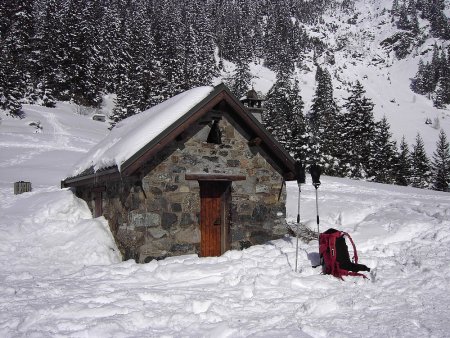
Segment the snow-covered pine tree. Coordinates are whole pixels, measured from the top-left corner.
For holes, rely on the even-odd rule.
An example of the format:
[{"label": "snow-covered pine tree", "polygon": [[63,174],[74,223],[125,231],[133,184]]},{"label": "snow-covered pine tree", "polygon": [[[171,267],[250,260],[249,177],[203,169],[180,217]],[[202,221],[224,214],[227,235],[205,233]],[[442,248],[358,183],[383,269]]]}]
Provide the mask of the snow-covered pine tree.
[{"label": "snow-covered pine tree", "polygon": [[447,40],[450,39],[450,25],[447,17],[444,12],[445,8],[445,0],[433,0],[435,1],[430,1],[428,5],[427,18],[430,22],[431,32],[434,37],[445,39]]},{"label": "snow-covered pine tree", "polygon": [[304,113],[303,115],[304,104],[303,100],[300,94],[300,88],[298,79],[295,76],[290,91],[290,96],[289,100],[292,106],[292,120],[290,126],[290,132],[291,136],[290,141],[288,145],[288,150],[295,159],[305,161],[306,157],[309,152],[308,146],[309,140],[309,135],[307,132],[307,126],[305,120]]},{"label": "snow-covered pine tree", "polygon": [[397,28],[403,30],[409,30],[411,27],[410,20],[409,22],[408,16],[407,9],[404,3],[399,6],[398,13]]},{"label": "snow-covered pine tree", "polygon": [[419,24],[417,11],[414,5],[413,9],[414,8],[413,12],[409,15],[411,15],[410,28],[411,32],[418,36],[420,32],[420,28]]},{"label": "snow-covered pine tree", "polygon": [[435,95],[433,101],[434,106],[438,108],[445,108],[446,104],[450,104],[450,56],[447,57],[444,49],[441,54],[440,63],[441,61],[440,75],[438,83],[436,88]]},{"label": "snow-covered pine tree", "polygon": [[440,75],[442,67],[440,51],[439,48],[436,43],[435,43],[433,47],[433,52],[431,61],[430,66],[430,68],[432,72],[431,77],[432,75],[433,90],[434,90],[439,80]]},{"label": "snow-covered pine tree", "polygon": [[77,0],[70,0],[64,23],[64,34],[65,39],[62,52],[63,58],[63,77],[65,81],[65,86],[67,90],[68,98],[81,105],[88,106],[99,106],[101,102],[101,86],[99,79],[100,60],[97,52],[99,49],[100,38],[97,34],[97,26],[95,21],[93,3],[89,1]]},{"label": "snow-covered pine tree", "polygon": [[129,8],[127,16],[128,20],[127,24],[124,28],[123,37],[120,54],[121,58],[121,66],[120,81],[116,87],[117,98],[115,107],[112,118],[112,127],[118,122],[125,118],[137,114],[162,101],[158,91],[162,76],[162,71],[159,66],[159,62],[155,62],[155,47],[150,20],[145,14],[142,4],[136,4],[135,8]]},{"label": "snow-covered pine tree", "polygon": [[216,65],[214,52],[216,47],[213,35],[212,20],[212,9],[206,4],[204,2],[198,1],[193,11],[194,27],[197,35],[198,51],[197,63],[198,67],[198,76],[197,85],[211,85],[213,78],[218,75],[218,70]]},{"label": "snow-covered pine tree", "polygon": [[298,82],[288,70],[278,72],[276,81],[266,96],[265,111],[263,115],[263,123],[268,131],[272,133],[277,140],[295,157],[299,158],[303,155],[299,152],[307,146],[307,140],[308,136],[305,132],[306,128],[303,113],[303,108],[304,104],[301,96]]},{"label": "snow-covered pine tree", "polygon": [[290,101],[290,73],[282,72],[278,72],[276,81],[267,94],[265,105],[266,110],[263,115],[263,122],[267,130],[287,149],[291,138],[290,131],[290,127],[292,120],[292,105]]},{"label": "snow-covered pine tree", "polygon": [[430,171],[430,162],[426,154],[422,138],[418,132],[416,138],[416,142],[413,146],[411,154],[411,161],[412,165],[411,172],[411,186],[419,188],[428,188],[430,185],[431,172]]},{"label": "snow-covered pine tree", "polygon": [[375,125],[373,113],[373,109],[374,105],[370,99],[365,96],[366,91],[358,80],[350,90],[350,95],[345,101],[344,107],[346,110],[343,117],[342,136],[342,142],[345,152],[344,158],[346,166],[350,168],[350,173],[348,173],[351,177],[362,178],[366,178],[370,167],[370,163],[369,159],[373,157],[373,146],[375,131]]},{"label": "snow-covered pine tree", "polygon": [[101,59],[99,74],[99,80],[103,85],[103,91],[107,93],[116,93],[116,87],[120,81],[121,66],[122,66],[120,57],[122,49],[123,39],[122,33],[126,24],[125,19],[121,17],[122,8],[119,1],[110,1],[103,9],[103,14],[99,20],[99,35],[102,39],[102,43],[100,43],[98,52]]},{"label": "snow-covered pine tree", "polygon": [[391,184],[395,183],[395,175],[397,163],[397,149],[395,141],[392,140],[392,135],[390,131],[390,126],[385,115],[382,120],[375,123],[375,131],[372,156],[369,161],[368,174],[372,177],[375,182]]},{"label": "snow-covered pine tree", "polygon": [[183,74],[185,53],[183,44],[184,40],[180,27],[184,26],[182,19],[182,8],[176,2],[170,1],[161,1],[156,4],[156,9],[159,14],[156,17],[152,18],[155,41],[156,59],[155,61],[159,63],[163,72],[163,78],[160,82],[157,89],[162,100],[167,99],[183,91]]},{"label": "snow-covered pine tree", "polygon": [[198,61],[200,53],[199,51],[197,39],[198,37],[194,29],[193,25],[193,21],[190,14],[185,12],[186,16],[183,18],[184,28],[182,33],[183,41],[181,47],[180,53],[182,53],[182,69],[181,74],[180,89],[183,91],[190,89],[199,85],[200,79],[199,73],[200,65]]},{"label": "snow-covered pine tree", "polygon": [[319,157],[315,160],[322,165],[326,174],[331,175],[340,175],[339,163],[341,158],[340,139],[341,125],[339,115],[339,111],[333,95],[333,88],[331,76],[327,69],[323,69],[318,65],[316,73],[316,80],[317,84],[313,101],[309,115],[308,114],[312,132],[315,136],[310,140],[319,144],[315,147],[320,149]]},{"label": "snow-covered pine tree", "polygon": [[40,12],[38,20],[40,24],[37,26],[35,40],[35,49],[36,59],[33,69],[34,76],[33,83],[35,87],[36,96],[41,100],[43,105],[49,107],[53,107],[59,97],[61,90],[59,83],[62,81],[62,70],[63,66],[61,60],[60,49],[63,44],[63,25],[64,5],[61,0],[48,0]]},{"label": "snow-covered pine tree", "polygon": [[31,67],[34,61],[32,57],[33,43],[35,26],[33,9],[34,1],[21,0],[19,1],[2,3],[1,7],[6,6],[1,10],[5,15],[0,21],[5,21],[2,25],[2,34],[0,38],[0,107],[6,110],[10,116],[21,117],[23,113],[21,100],[28,94],[29,95],[33,88],[31,78]]},{"label": "snow-covered pine tree", "polygon": [[411,80],[411,84],[410,86],[412,91],[418,94],[419,94],[423,95],[428,93],[432,90],[428,88],[427,83],[427,67],[424,62],[423,59],[420,59],[417,68],[417,72],[415,76]]},{"label": "snow-covered pine tree", "polygon": [[280,1],[269,3],[270,9],[268,13],[268,22],[264,36],[265,45],[264,49],[265,53],[265,65],[277,72],[284,71],[287,69],[292,72],[294,68],[292,57],[293,53],[292,50],[293,44],[290,38],[290,32],[294,26],[290,12],[289,0],[280,0]]},{"label": "snow-covered pine tree", "polygon": [[405,186],[409,185],[411,180],[411,169],[412,167],[411,156],[408,145],[405,139],[404,135],[400,143],[398,157],[396,163],[396,171],[395,184]]},{"label": "snow-covered pine tree", "polygon": [[396,16],[398,15],[399,11],[399,1],[397,0],[393,0],[393,1],[391,9],[391,15]]},{"label": "snow-covered pine tree", "polygon": [[450,181],[450,146],[445,133],[441,128],[439,135],[439,138],[436,145],[436,149],[433,155],[431,166],[432,178],[431,178],[433,190],[446,191],[450,191],[449,187]]},{"label": "snow-covered pine tree", "polygon": [[227,84],[234,95],[238,98],[240,98],[245,95],[251,86],[252,74],[251,75],[248,62],[244,59],[239,59],[236,64],[236,68],[234,73],[231,78],[227,80]]}]

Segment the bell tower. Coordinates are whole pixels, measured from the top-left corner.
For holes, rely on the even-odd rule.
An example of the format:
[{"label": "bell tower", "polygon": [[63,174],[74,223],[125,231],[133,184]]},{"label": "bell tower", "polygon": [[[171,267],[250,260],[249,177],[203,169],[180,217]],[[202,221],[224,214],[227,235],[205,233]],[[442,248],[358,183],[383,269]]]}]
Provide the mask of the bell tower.
[{"label": "bell tower", "polygon": [[245,96],[240,100],[242,104],[246,107],[248,112],[252,113],[255,118],[261,123],[262,123],[262,114],[264,111],[263,103],[265,100],[258,98],[258,94],[253,88],[247,92],[246,96]]}]

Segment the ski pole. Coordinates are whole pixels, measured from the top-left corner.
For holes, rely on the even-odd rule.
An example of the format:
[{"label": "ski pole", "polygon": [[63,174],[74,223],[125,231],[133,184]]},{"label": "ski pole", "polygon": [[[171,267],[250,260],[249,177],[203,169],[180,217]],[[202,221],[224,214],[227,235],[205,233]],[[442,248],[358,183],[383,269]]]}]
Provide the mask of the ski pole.
[{"label": "ski pole", "polygon": [[320,229],[319,213],[318,202],[318,187],[317,185],[313,186],[315,187],[316,201],[316,219],[317,225],[318,239],[319,241]]},{"label": "ski pole", "polygon": [[[320,221],[319,217],[318,198],[318,189],[321,183],[320,181],[321,169],[319,165],[315,164],[314,164],[310,166],[309,170],[312,178],[312,182],[315,189],[316,199],[316,213],[317,231],[319,251],[319,258],[320,256]],[[320,262],[320,257],[319,259],[319,264]]]},{"label": "ski pole", "polygon": [[296,241],[296,253],[295,268],[295,272],[297,272],[298,254],[299,235],[300,216],[300,206],[301,188],[301,184],[298,184],[298,207],[297,222]]},{"label": "ski pole", "polygon": [[296,253],[295,268],[295,272],[297,272],[298,260],[298,250],[299,238],[300,216],[300,212],[301,190],[301,184],[306,182],[305,181],[305,166],[300,162],[302,161],[296,161],[295,167],[297,180],[298,188],[298,206],[297,221],[296,242]]}]

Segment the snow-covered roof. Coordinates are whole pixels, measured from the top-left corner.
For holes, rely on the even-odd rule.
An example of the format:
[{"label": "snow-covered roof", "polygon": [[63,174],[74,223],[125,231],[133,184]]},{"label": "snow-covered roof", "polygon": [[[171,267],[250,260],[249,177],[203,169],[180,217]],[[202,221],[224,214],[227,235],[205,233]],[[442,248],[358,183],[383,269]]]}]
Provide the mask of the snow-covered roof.
[{"label": "snow-covered roof", "polygon": [[249,141],[254,140],[258,149],[272,160],[275,169],[287,180],[296,179],[296,165],[294,160],[289,154],[242,104],[236,98],[225,85],[220,84],[215,87],[198,87],[180,94],[148,110],[124,120],[117,124],[107,137],[94,147],[75,165],[75,169],[70,176],[61,182],[62,187],[82,185],[91,182],[98,183],[102,180],[112,180],[131,175],[160,151],[170,144],[179,135],[211,110],[220,111],[226,114],[248,131]]},{"label": "snow-covered roof", "polygon": [[104,139],[90,150],[75,166],[72,176],[79,175],[87,170],[93,169],[95,172],[107,168],[115,166],[120,170],[123,163],[129,159],[141,149],[187,113],[197,104],[207,97],[214,89],[214,87],[205,86],[192,89],[175,96],[141,113],[125,119],[118,123]]}]

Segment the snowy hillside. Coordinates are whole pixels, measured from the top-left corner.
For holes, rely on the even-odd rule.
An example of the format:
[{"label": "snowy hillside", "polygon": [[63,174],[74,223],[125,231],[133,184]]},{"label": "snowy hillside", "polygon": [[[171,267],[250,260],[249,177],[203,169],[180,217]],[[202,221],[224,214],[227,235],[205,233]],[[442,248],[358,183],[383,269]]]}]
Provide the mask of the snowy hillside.
[{"label": "snowy hillside", "polygon": [[[295,273],[295,239],[291,237],[241,251],[230,251],[221,257],[203,258],[184,256],[139,265],[132,261],[121,262],[104,218],[93,219],[85,203],[66,190],[59,190],[59,180],[65,177],[79,158],[108,133],[106,124],[75,113],[70,105],[60,105],[55,110],[26,105],[24,121],[1,115],[0,138],[0,312],[0,337],[331,337],[419,337],[423,336],[446,337],[450,329],[449,318],[450,285],[448,281],[450,248],[450,194],[437,192],[325,177],[319,189],[319,209],[322,231],[331,226],[347,231],[352,235],[359,251],[360,262],[372,268],[369,280],[350,276],[344,281],[320,274],[320,270],[311,267],[317,260],[317,242],[301,243],[298,258],[298,273]],[[301,221],[315,229],[315,192],[309,180],[301,192]],[[295,184],[288,183],[288,220],[296,219],[298,190]],[[13,196],[13,181],[30,180],[34,192]],[[39,120],[42,130],[28,125]]]},{"label": "snowy hillside", "polygon": [[[426,150],[430,156],[435,149],[440,128],[450,134],[450,109],[438,109],[433,106],[433,102],[425,96],[414,93],[410,88],[411,80],[417,72],[419,60],[430,61],[432,56],[434,43],[445,48],[450,42],[432,38],[427,39],[420,47],[416,48],[404,59],[398,61],[393,50],[385,47],[380,43],[398,31],[391,19],[390,11],[392,7],[392,0],[360,0],[355,2],[355,10],[347,14],[337,9],[330,10],[324,17],[325,23],[312,26],[304,26],[311,36],[316,36],[328,45],[331,50],[318,58],[318,63],[329,70],[333,78],[334,94],[339,104],[343,105],[343,99],[349,96],[350,85],[358,80],[363,84],[368,96],[375,103],[374,112],[376,120],[381,120],[383,116],[387,116],[395,140],[399,143],[403,135],[411,146],[418,132],[423,136]],[[315,68],[312,51],[305,56],[303,69],[297,69],[296,73],[300,82],[301,94],[305,103],[305,112],[308,112],[315,90]],[[251,63],[249,68],[254,77],[252,82],[256,90],[266,94],[276,79],[276,74],[259,64]],[[225,77],[233,72],[235,65],[225,62],[225,72],[221,75]],[[421,19],[419,23],[424,32],[428,30],[429,22]],[[428,117],[434,124],[424,124]],[[352,18],[356,20],[349,23]]]}]

